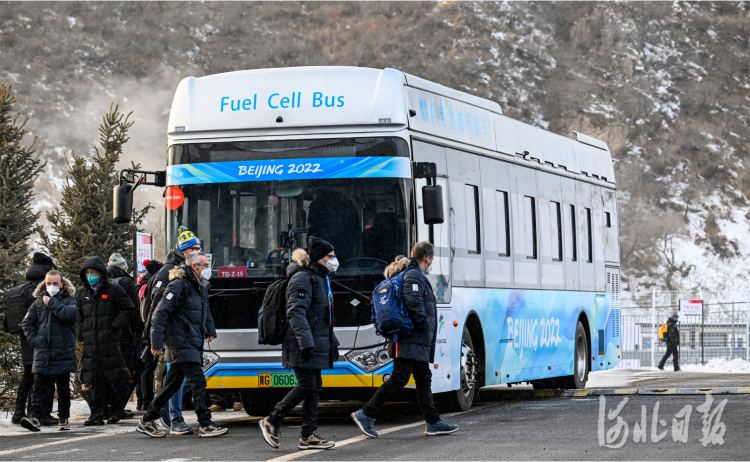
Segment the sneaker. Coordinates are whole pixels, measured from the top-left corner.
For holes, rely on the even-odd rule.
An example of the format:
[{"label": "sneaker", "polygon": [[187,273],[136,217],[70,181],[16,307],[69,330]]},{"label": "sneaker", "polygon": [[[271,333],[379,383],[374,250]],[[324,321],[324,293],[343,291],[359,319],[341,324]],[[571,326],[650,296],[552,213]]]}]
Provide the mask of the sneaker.
[{"label": "sneaker", "polygon": [[658,367],[658,370],[663,371],[664,371],[664,368],[662,367]]},{"label": "sneaker", "polygon": [[280,431],[279,427],[274,426],[269,423],[267,418],[259,420],[259,425],[261,429],[264,440],[273,448],[280,448],[279,439]]},{"label": "sneaker", "polygon": [[65,418],[60,418],[59,421],[58,429],[61,431],[65,431],[70,430],[69,420]]},{"label": "sneaker", "polygon": [[14,425],[20,425],[23,418],[27,417],[25,413],[17,413],[12,415],[11,422]]},{"label": "sneaker", "polygon": [[133,411],[126,409],[123,410],[124,413],[121,418],[121,420],[129,419],[134,418],[135,415]]},{"label": "sneaker", "polygon": [[205,426],[201,425],[199,431],[199,437],[212,437],[224,435],[228,432],[228,429],[224,427],[220,427],[213,422],[209,422],[209,424]]},{"label": "sneaker", "polygon": [[335,442],[325,440],[319,436],[315,433],[314,433],[306,438],[300,438],[299,448],[300,450],[315,449],[329,449],[335,447]]},{"label": "sneaker", "polygon": [[374,419],[368,417],[364,414],[362,409],[361,409],[351,414],[352,419],[354,422],[365,435],[371,438],[377,438],[378,436],[377,432],[374,429]]},{"label": "sneaker", "polygon": [[105,424],[104,420],[103,419],[100,415],[92,415],[84,422],[84,426],[101,426]]},{"label": "sneaker", "polygon": [[683,370],[678,368],[673,370],[675,371],[673,372],[679,372]]},{"label": "sneaker", "polygon": [[159,430],[159,429],[155,422],[145,422],[141,419],[138,424],[136,428],[136,432],[142,433],[149,436],[153,438],[161,438],[166,436],[167,434],[166,432]]},{"label": "sneaker", "polygon": [[23,417],[21,420],[20,425],[24,428],[28,430],[33,432],[37,432],[41,431],[42,426],[39,420],[40,419],[28,417]]},{"label": "sneaker", "polygon": [[243,409],[244,408],[242,403],[234,403],[233,406],[233,410],[235,411],[239,411]]},{"label": "sneaker", "polygon": [[193,434],[194,430],[183,421],[182,421],[171,424],[170,434],[175,435],[186,435]]},{"label": "sneaker", "polygon": [[136,407],[136,411],[140,411],[144,410],[143,407],[142,403],[141,402],[137,402]]},{"label": "sneaker", "polygon": [[225,411],[226,410],[223,406],[217,405],[213,405],[209,407],[209,410],[213,412],[221,411]]},{"label": "sneaker", "polygon": [[119,422],[120,420],[128,418],[126,416],[125,410],[121,409],[120,410],[116,410],[112,412],[111,417],[105,422],[108,424],[115,424]]},{"label": "sneaker", "polygon": [[441,419],[441,420],[434,424],[426,424],[424,435],[427,436],[434,436],[448,434],[452,433],[458,430],[460,428],[456,425],[452,425],[448,424],[445,420]]}]

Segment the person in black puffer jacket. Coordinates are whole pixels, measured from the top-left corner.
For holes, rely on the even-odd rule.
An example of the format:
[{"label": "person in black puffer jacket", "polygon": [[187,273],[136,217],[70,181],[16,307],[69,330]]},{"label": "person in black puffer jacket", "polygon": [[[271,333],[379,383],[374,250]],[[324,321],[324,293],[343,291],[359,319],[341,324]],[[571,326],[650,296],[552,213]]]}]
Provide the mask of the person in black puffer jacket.
[{"label": "person in black puffer jacket", "polygon": [[[123,288],[108,281],[107,267],[100,256],[87,257],[79,274],[83,285],[76,293],[79,310],[77,326],[79,341],[83,341],[83,354],[80,373],[81,383],[91,387],[91,417],[83,424],[87,426],[104,425],[102,417],[108,396],[121,397],[124,392],[124,383],[130,378],[130,373],[120,350],[120,334],[129,324],[132,317],[137,316],[137,312],[130,298]],[[127,415],[124,411],[125,404],[118,399],[111,403],[116,409],[107,422],[114,424]]]},{"label": "person in black puffer jacket", "polygon": [[[19,425],[22,418],[26,417],[26,407],[31,405],[31,394],[34,383],[34,375],[32,371],[34,356],[34,348],[28,343],[20,325],[27,312],[29,307],[35,300],[33,293],[40,283],[44,281],[46,273],[57,268],[52,259],[44,253],[36,252],[32,258],[32,265],[26,272],[26,284],[14,287],[8,291],[6,303],[9,317],[12,310],[17,315],[13,316],[16,323],[15,330],[20,332],[18,336],[20,342],[22,363],[24,367],[24,372],[19,385],[16,397],[15,409],[12,419],[13,424]],[[50,416],[54,394],[54,386],[49,386],[46,391],[48,397],[45,401],[50,403],[45,416],[40,420],[43,425],[57,425],[58,421]]]},{"label": "person in black puffer jacket", "polygon": [[402,258],[398,259],[386,268],[384,276],[388,278],[403,271],[403,304],[415,327],[407,334],[398,334],[396,343],[390,338],[388,344],[389,357],[394,358],[392,377],[380,387],[364,408],[359,410],[351,415],[352,419],[366,436],[374,438],[378,436],[374,429],[374,422],[383,406],[395,393],[406,385],[412,375],[415,379],[417,398],[422,408],[426,424],[425,435],[440,435],[452,433],[458,430],[458,426],[449,424],[441,419],[435,407],[431,387],[431,374],[430,363],[434,362],[436,340],[438,328],[436,300],[431,286],[425,277],[429,272],[434,259],[434,247],[430,242],[418,242],[412,249],[410,259]]},{"label": "person in black puffer jacket", "polygon": [[200,436],[217,436],[226,433],[228,429],[219,427],[211,421],[211,413],[206,404],[206,381],[202,368],[203,341],[211,342],[216,336],[215,325],[210,311],[208,294],[211,271],[207,256],[201,252],[194,252],[189,255],[185,264],[173,269],[170,273],[170,281],[159,304],[152,314],[151,343],[151,353],[157,358],[163,348],[166,348],[165,359],[171,365],[165,384],[153,399],[146,414],[135,430],[152,437],[162,437],[167,435],[155,425],[154,421],[160,418],[160,410],[182,386],[184,379],[190,384],[195,412],[200,424]]},{"label": "person in black puffer jacket", "polygon": [[40,283],[33,294],[37,298],[30,306],[23,322],[25,336],[34,349],[33,371],[35,375],[35,382],[30,415],[21,421],[22,426],[32,431],[39,431],[41,427],[40,420],[45,417],[45,410],[50,407],[48,389],[56,385],[58,392],[58,413],[60,430],[69,430],[70,402],[70,374],[77,371],[77,364],[74,329],[78,313],[76,301],[73,296],[75,289],[72,283],[56,270],[52,270],[47,273],[45,280]]},{"label": "person in black puffer jacket", "polygon": [[333,447],[335,443],[321,438],[316,434],[319,397],[322,390],[321,369],[333,369],[333,364],[338,358],[338,341],[334,333],[333,298],[328,274],[335,272],[338,266],[333,247],[330,243],[311,236],[308,242],[309,253],[302,249],[295,250],[292,256],[294,262],[286,269],[289,280],[286,293],[288,327],[282,346],[282,367],[294,369],[298,384],[277,404],[271,414],[259,422],[265,441],[274,448],[279,448],[279,429],[284,419],[293,408],[303,401],[300,449],[316,448],[325,449]]}]

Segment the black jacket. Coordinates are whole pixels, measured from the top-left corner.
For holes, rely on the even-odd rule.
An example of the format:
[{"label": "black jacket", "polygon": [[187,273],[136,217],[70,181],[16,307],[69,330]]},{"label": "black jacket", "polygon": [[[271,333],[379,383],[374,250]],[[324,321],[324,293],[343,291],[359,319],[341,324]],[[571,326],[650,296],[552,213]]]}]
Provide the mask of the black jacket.
[{"label": "black jacket", "polygon": [[[102,258],[95,256],[86,258],[80,273],[83,286],[77,290],[76,297],[79,306],[78,325],[78,339],[83,342],[83,352],[80,379],[83,384],[111,383],[129,380],[130,374],[122,355],[119,344],[120,334],[129,324],[132,317],[137,316],[137,312],[125,290],[117,284],[110,283],[107,278],[107,268]],[[85,268],[94,268],[102,274],[97,290],[92,289],[85,276]]]},{"label": "black jacket", "polygon": [[[144,327],[143,334],[143,339],[150,339],[151,325],[153,318],[153,311],[157,308],[166,289],[170,281],[170,271],[185,262],[185,258],[176,245],[167,256],[164,264],[160,270],[149,279],[153,279],[153,283],[150,289],[150,308],[149,315],[144,314],[146,323]],[[145,298],[148,294],[144,294]]]},{"label": "black jacket", "polygon": [[32,372],[47,375],[54,375],[68,373],[75,373],[77,369],[77,362],[74,329],[78,313],[76,301],[74,297],[75,287],[68,279],[63,278],[64,288],[45,305],[42,297],[48,294],[44,280],[39,284],[34,293],[35,301],[31,304],[23,321],[24,333],[29,343],[34,349]]},{"label": "black jacket", "polygon": [[170,281],[160,302],[152,314],[150,338],[152,348],[160,349],[166,347],[165,360],[170,363],[202,363],[203,341],[208,337],[216,337],[215,325],[210,311],[208,295],[210,284],[206,281],[197,281],[189,267],[181,265],[170,271]]},{"label": "black jacket", "polygon": [[434,362],[436,338],[437,334],[437,319],[436,300],[431,285],[424,276],[417,261],[413,259],[403,259],[389,265],[385,272],[391,270],[397,272],[406,271],[403,278],[403,296],[404,306],[414,324],[413,330],[408,334],[398,335],[396,343],[389,341],[389,355],[393,358],[403,358],[417,361]]},{"label": "black jacket", "polygon": [[[128,360],[140,356],[139,348],[142,342],[141,337],[144,327],[139,315],[132,317],[128,326],[122,330],[120,340],[120,347],[122,355]],[[117,282],[126,292],[137,309],[140,305],[138,290],[134,281],[125,271],[118,267],[112,266],[108,268],[108,279],[112,282]]]},{"label": "black jacket", "polygon": [[[21,286],[17,286],[9,290],[7,294],[6,307],[11,310],[9,303],[18,303],[19,314],[19,318],[28,311],[28,307],[36,300],[33,294],[37,286],[44,281],[47,272],[55,267],[50,257],[37,253],[34,256],[34,263],[26,272],[26,282],[30,287],[25,289]],[[29,365],[33,364],[34,358],[34,349],[28,342],[24,334],[19,335],[22,361],[23,365]],[[20,295],[24,290],[26,293],[22,300],[12,300],[14,295]],[[47,258],[40,258],[41,255]]]},{"label": "black jacket", "polygon": [[676,322],[673,318],[669,318],[667,322],[667,344],[669,345],[676,346],[680,345],[680,335],[679,330]]},{"label": "black jacket", "polygon": [[[326,277],[328,270],[317,263],[311,263],[306,251],[299,249],[294,251],[292,258],[294,262],[287,269],[287,274],[293,274],[289,281],[286,294],[288,327],[282,347],[282,365],[286,368],[319,369],[332,369],[334,361],[338,355],[337,350],[339,343],[333,331],[334,323],[332,301],[329,305]],[[302,361],[301,350],[314,347],[313,358],[309,361]],[[313,287],[309,272],[313,272],[316,283]]]}]

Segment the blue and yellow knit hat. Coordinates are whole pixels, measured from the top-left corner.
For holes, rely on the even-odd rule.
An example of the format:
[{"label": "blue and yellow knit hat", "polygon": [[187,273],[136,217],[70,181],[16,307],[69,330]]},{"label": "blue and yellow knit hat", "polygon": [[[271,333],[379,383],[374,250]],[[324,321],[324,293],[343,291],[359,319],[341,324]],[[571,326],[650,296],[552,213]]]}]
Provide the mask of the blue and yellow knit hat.
[{"label": "blue and yellow knit hat", "polygon": [[195,245],[202,245],[201,241],[190,231],[186,230],[181,232],[178,239],[178,247],[180,251],[184,251],[186,249]]}]

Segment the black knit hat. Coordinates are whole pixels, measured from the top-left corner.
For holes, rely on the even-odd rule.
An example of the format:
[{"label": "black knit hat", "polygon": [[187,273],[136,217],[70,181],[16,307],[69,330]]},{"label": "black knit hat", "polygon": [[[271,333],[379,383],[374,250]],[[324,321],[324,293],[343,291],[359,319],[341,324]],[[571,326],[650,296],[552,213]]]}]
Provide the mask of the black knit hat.
[{"label": "black knit hat", "polygon": [[334,247],[329,243],[321,239],[317,238],[311,235],[308,240],[308,253],[312,261],[316,262],[324,257],[334,250]]},{"label": "black knit hat", "polygon": [[36,252],[33,254],[32,261],[33,265],[36,265],[48,267],[51,269],[57,269],[57,268],[52,259],[52,258],[45,254],[40,252]]}]

